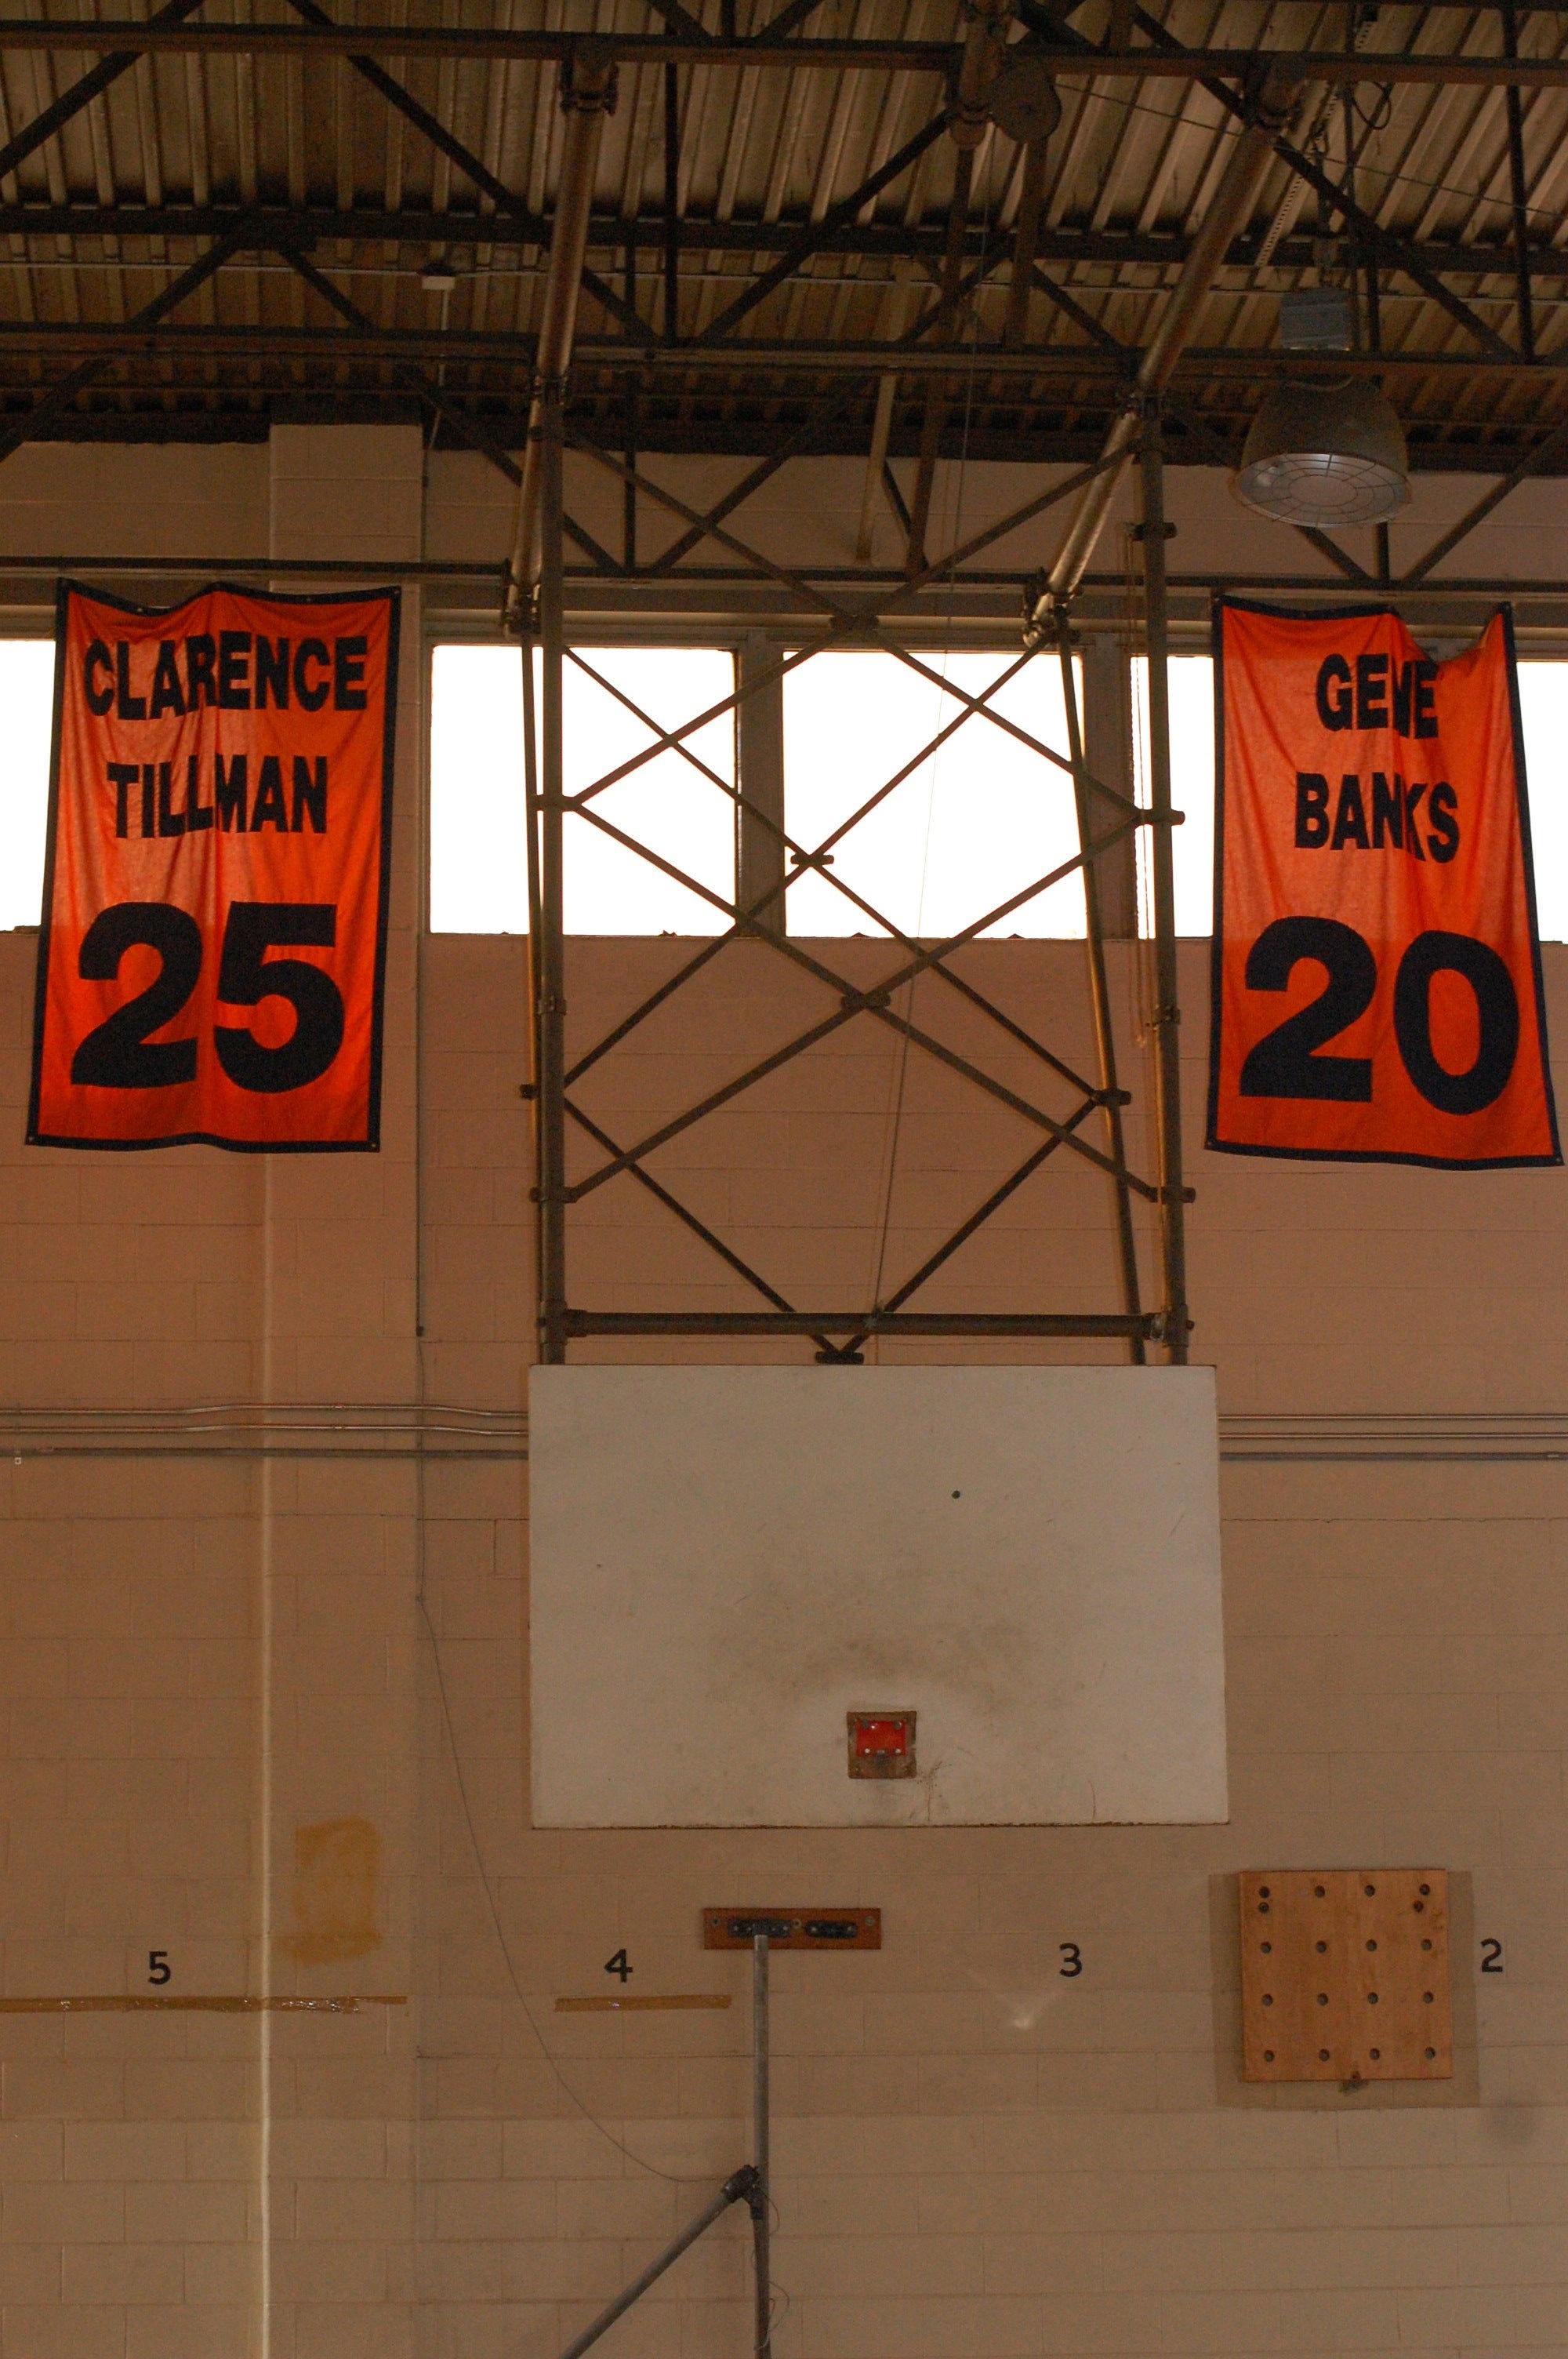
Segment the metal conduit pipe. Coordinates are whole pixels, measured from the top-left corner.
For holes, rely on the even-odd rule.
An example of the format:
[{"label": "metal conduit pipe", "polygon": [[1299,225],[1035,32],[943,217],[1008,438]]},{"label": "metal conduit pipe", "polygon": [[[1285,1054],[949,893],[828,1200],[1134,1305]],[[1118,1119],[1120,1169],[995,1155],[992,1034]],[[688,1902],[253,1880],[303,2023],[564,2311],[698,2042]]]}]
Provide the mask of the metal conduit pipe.
[{"label": "metal conduit pipe", "polygon": [[1230,245],[1247,221],[1272,154],[1275,138],[1289,119],[1298,87],[1270,71],[1261,87],[1250,119],[1238,134],[1218,187],[1164,309],[1156,333],[1143,355],[1128,404],[1110,429],[1102,457],[1126,453],[1121,465],[1108,468],[1086,487],[1070,519],[1065,538],[1031,618],[1031,630],[1041,632],[1054,605],[1073,596],[1087,571],[1137,442],[1146,405],[1168,386]]},{"label": "metal conduit pipe", "polygon": [[581,276],[586,255],[602,126],[616,103],[616,62],[606,46],[584,40],[562,65],[559,99],[567,118],[547,274],[544,293],[527,439],[524,448],[503,617],[506,627],[516,632],[525,626],[539,573],[539,520],[542,478],[541,413],[547,395],[559,400],[571,357]]},{"label": "metal conduit pipe", "polygon": [[[957,148],[941,291],[946,311],[935,336],[946,347],[957,342],[963,324],[958,299],[976,153],[989,130],[990,94],[1006,47],[1013,0],[964,0],[965,44],[953,92],[948,129]],[[928,388],[907,539],[906,569],[911,577],[925,564],[925,541],[946,408],[946,387],[938,378]]]}]

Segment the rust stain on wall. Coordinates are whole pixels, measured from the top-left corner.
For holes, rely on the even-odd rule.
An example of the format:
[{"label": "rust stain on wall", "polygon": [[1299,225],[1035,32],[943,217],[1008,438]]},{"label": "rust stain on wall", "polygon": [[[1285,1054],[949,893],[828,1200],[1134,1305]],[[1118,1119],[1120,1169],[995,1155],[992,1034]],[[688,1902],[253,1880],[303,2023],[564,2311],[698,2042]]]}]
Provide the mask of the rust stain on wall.
[{"label": "rust stain on wall", "polygon": [[376,1919],[381,1845],[378,1832],[370,1821],[355,1817],[300,1827],[296,1830],[295,1910],[297,1930],[286,1944],[299,1962],[312,1964],[352,1960],[367,1954],[382,1939]]}]

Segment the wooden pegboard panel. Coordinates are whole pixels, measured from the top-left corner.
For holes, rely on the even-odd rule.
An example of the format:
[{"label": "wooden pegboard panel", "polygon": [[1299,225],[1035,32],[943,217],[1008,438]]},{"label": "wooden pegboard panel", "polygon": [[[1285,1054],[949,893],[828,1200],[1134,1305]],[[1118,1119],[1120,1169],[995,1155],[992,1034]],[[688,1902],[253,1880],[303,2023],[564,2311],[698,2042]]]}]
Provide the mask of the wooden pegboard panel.
[{"label": "wooden pegboard panel", "polygon": [[1447,1876],[1434,1869],[1246,1871],[1239,1877],[1244,2076],[1248,2082],[1330,2082],[1446,2079],[1453,2076]]}]

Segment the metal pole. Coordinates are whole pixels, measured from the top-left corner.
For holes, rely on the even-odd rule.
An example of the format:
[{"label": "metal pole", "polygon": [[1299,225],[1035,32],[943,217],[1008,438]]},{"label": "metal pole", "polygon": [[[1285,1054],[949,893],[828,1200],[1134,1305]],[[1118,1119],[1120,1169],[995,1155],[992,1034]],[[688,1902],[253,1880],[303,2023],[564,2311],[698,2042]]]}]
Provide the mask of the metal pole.
[{"label": "metal pole", "polygon": [[679,323],[679,90],[677,67],[672,63],[665,66],[664,84],[664,277],[665,291],[663,333],[666,345],[677,341]]},{"label": "metal pole", "polygon": [[731,2176],[704,2210],[567,2348],[560,2359],[579,2359],[703,2234],[736,2201],[752,2200],[754,2173],[748,2166]]},{"label": "metal pole", "polygon": [[784,935],[786,926],[785,886],[786,867],[784,760],[784,682],[779,662],[785,647],[761,633],[747,633],[736,651],[736,673],[742,698],[736,709],[736,751],[740,799],[736,807],[735,902],[739,908],[755,918],[762,929],[773,936]]},{"label": "metal pole", "polygon": [[[1509,82],[1505,96],[1516,268],[1516,301],[1520,350],[1528,361],[1535,357],[1535,338],[1530,263],[1527,179],[1523,147],[1521,95],[1518,84]],[[1511,60],[1518,57],[1517,20],[1512,0],[1506,0],[1501,13],[1504,54]]]},{"label": "metal pole", "polygon": [[1025,147],[1011,274],[1002,341],[1005,347],[1017,350],[1025,341],[1040,221],[1047,184],[1049,148],[1046,139],[1031,140]]},{"label": "metal pole", "polygon": [[771,2359],[770,2159],[769,2017],[770,1951],[769,1936],[761,1932],[753,1937],[753,2165],[757,2184],[752,2204],[755,2321],[754,2339],[755,2359]]},{"label": "metal pole", "polygon": [[1134,451],[1145,403],[1167,386],[1235,236],[1246,223],[1260,186],[1274,153],[1274,143],[1295,101],[1295,87],[1271,70],[1258,98],[1253,117],[1238,135],[1216,193],[1162,310],[1158,328],[1141,362],[1133,398],[1111,426],[1102,456],[1121,455],[1121,464],[1098,476],[1082,493],[1033,619],[1036,629],[1048,626],[1052,601],[1073,595],[1086,572]]},{"label": "metal pole", "polygon": [[561,403],[559,386],[547,387],[540,405],[540,620],[542,652],[542,788],[539,821],[538,1068],[535,1076],[535,1180],[539,1246],[538,1340],[541,1361],[557,1364],[566,1359],[565,1045],[563,818],[563,582]]},{"label": "metal pole", "polygon": [[538,1191],[541,1135],[539,1083],[542,1068],[541,1019],[543,995],[540,972],[542,893],[539,833],[540,819],[537,721],[534,665],[535,642],[525,636],[521,645],[528,925],[526,975],[529,1056],[529,1095],[532,1105],[535,1216],[535,1295],[536,1318],[545,1299],[543,1202]]},{"label": "metal pole", "polygon": [[898,379],[896,374],[888,371],[879,380],[856,550],[857,563],[869,563],[872,551],[872,538],[875,520],[883,498],[882,472],[886,463]]},{"label": "metal pole", "polygon": [[[1087,768],[1084,758],[1073,661],[1071,625],[1065,607],[1057,607],[1057,636],[1080,846],[1085,860],[1082,872],[1086,909],[1086,942],[1101,1093],[1109,1152],[1119,1169],[1113,1183],[1123,1307],[1132,1316],[1140,1313],[1140,1286],[1130,1189],[1127,1182],[1120,1093],[1118,1084],[1113,1021],[1106,971],[1098,863],[1091,857],[1092,817]],[[1146,1363],[1146,1348],[1140,1333],[1128,1334],[1128,1356],[1135,1365]]]},{"label": "metal pole", "polygon": [[616,81],[613,57],[605,45],[586,39],[573,53],[560,78],[560,101],[567,121],[535,361],[535,383],[517,500],[503,619],[510,629],[521,628],[544,555],[540,547],[542,437],[539,432],[546,406],[554,403],[558,416],[571,353],[603,122],[615,104]]},{"label": "metal pole", "polygon": [[1186,1363],[1188,1336],[1180,1083],[1179,995],[1175,942],[1169,723],[1168,625],[1162,427],[1157,405],[1152,404],[1144,419],[1141,452],[1141,538],[1145,595],[1152,827],[1158,1077],[1156,1120],[1166,1352],[1172,1364]]}]

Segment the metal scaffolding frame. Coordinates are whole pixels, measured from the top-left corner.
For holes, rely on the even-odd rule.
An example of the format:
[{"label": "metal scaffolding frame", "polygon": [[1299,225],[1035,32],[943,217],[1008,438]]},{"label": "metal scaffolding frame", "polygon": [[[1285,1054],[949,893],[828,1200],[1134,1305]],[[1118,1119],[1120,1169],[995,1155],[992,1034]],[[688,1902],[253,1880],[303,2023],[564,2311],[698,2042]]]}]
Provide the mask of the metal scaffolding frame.
[{"label": "metal scaffolding frame", "polygon": [[[1173,1363],[1185,1360],[1188,1337],[1179,1088],[1165,656],[1163,540],[1144,537],[1152,746],[1151,802],[1141,806],[1092,773],[1083,754],[1066,605],[1058,608],[1054,637],[1067,712],[1068,750],[1046,745],[991,701],[1046,643],[1034,634],[979,696],[957,689],[894,636],[889,623],[926,588],[1127,460],[1128,441],[904,578],[898,588],[851,600],[776,563],[568,426],[560,384],[543,386],[538,407],[537,593],[526,615],[541,659],[536,710],[532,660],[524,663],[527,760],[531,1082],[535,1156],[538,1348],[543,1362],[563,1362],[573,1341],[608,1336],[810,1338],[821,1361],[857,1363],[872,1338],[1115,1339],[1137,1363],[1156,1344]],[[914,1270],[871,1305],[820,1310],[794,1304],[647,1168],[657,1150],[850,1023],[876,1022],[1016,1114],[1039,1135],[1030,1153]],[[564,457],[568,447],[787,590],[821,621],[795,650],[744,666],[732,693],[670,729],[640,715],[651,734],[643,750],[569,795],[565,788],[564,674],[566,661]],[[777,845],[777,873],[754,897],[727,899],[609,820],[596,803],[604,791],[673,747],[696,763],[686,741],[827,650],[851,644],[877,648],[946,691],[963,709],[820,844],[802,844],[759,799],[697,762],[751,831]],[[939,943],[914,941],[833,872],[832,847],[957,729],[979,719],[1000,728],[1070,782],[1078,825],[1078,852]],[[618,1141],[580,1104],[574,1087],[737,940],[757,940],[829,995],[823,1016],[635,1141]],[[563,850],[567,815],[575,814],[706,901],[728,925],[568,1063]],[[1119,1306],[1097,1311],[957,1312],[909,1310],[911,1299],[1047,1160],[1062,1152],[1087,1160],[1108,1183]],[[572,1302],[568,1278],[570,1210],[622,1173],[641,1185],[760,1298],[757,1309],[739,1312],[590,1309]],[[1084,878],[1095,1071],[1087,1075],[993,1001],[951,962],[966,944],[1076,872]],[[1127,1160],[1101,929],[1097,866],[1141,828],[1152,830],[1159,1081],[1152,1107],[1158,1176],[1146,1178]],[[899,957],[869,988],[836,971],[779,922],[791,881],[809,873],[824,877],[885,935]],[[1014,1089],[894,1005],[900,990],[929,973],[1071,1094],[1059,1112]],[[1159,1304],[1141,1302],[1132,1217],[1135,1199],[1159,1211]],[[1162,445],[1152,419],[1133,438],[1147,495],[1161,498]],[[589,1143],[595,1158],[573,1174],[569,1136]],[[1086,1135],[1098,1114],[1104,1144]]]}]

